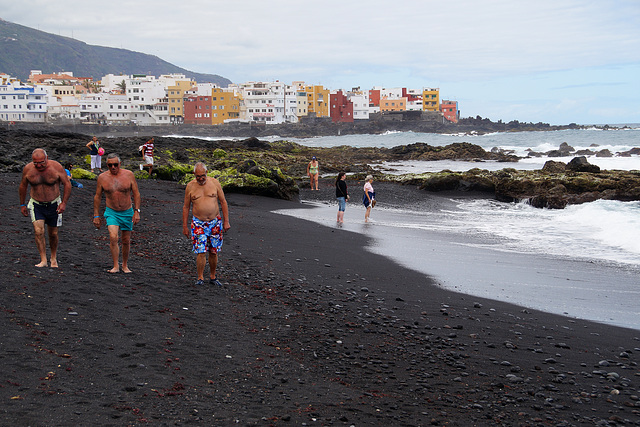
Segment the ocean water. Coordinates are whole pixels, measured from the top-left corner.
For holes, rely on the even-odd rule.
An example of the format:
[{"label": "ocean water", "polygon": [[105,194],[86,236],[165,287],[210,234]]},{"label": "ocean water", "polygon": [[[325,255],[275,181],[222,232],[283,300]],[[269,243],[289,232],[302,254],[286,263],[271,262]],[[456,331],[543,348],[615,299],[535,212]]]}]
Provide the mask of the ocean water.
[{"label": "ocean water", "polygon": [[[465,294],[506,301],[541,310],[640,330],[640,202],[597,201],[560,210],[536,209],[524,203],[503,203],[488,199],[451,199],[439,209],[405,209],[384,207],[384,194],[377,192],[379,203],[372,214],[373,223],[363,224],[363,207],[356,203],[349,203],[342,228],[372,236],[371,251],[387,256],[408,267],[434,277],[442,286]],[[528,149],[541,152],[556,149],[564,141],[576,149],[609,150],[614,154],[640,146],[640,126],[632,129],[607,131],[597,129],[479,135],[441,135],[406,132],[381,135],[356,135],[313,138],[295,141],[304,145],[326,147],[343,145],[388,147],[419,142],[435,145],[446,145],[453,142],[472,142],[490,151],[493,147],[514,151],[518,155],[525,156]],[[511,167],[518,169],[540,169],[549,158],[526,158],[515,164],[488,162],[394,162],[375,166],[388,173],[426,172],[444,170],[467,170],[474,167],[493,170]],[[331,199],[325,203],[313,204],[315,209],[288,210],[279,212],[335,227],[336,204]],[[622,157],[588,157],[588,161],[605,169],[640,170],[640,156]],[[568,162],[572,157],[552,159]]]}]

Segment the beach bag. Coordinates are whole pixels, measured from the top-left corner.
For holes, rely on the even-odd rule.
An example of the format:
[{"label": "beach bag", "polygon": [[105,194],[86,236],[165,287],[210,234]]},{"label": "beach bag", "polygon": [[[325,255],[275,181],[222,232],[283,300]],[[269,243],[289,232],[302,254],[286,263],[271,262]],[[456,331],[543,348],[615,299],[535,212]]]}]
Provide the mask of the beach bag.
[{"label": "beach bag", "polygon": [[143,157],[144,157],[144,145],[142,145],[138,147],[138,151],[140,156]]}]

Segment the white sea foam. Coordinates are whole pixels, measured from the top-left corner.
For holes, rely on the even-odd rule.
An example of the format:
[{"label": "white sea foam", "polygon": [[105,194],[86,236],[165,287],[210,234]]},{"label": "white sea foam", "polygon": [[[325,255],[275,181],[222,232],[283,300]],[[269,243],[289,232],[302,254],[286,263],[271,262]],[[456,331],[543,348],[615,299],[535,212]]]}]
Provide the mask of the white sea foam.
[{"label": "white sea foam", "polygon": [[457,227],[471,227],[478,235],[500,237],[502,245],[510,249],[524,253],[550,254],[564,257],[594,261],[608,261],[640,267],[640,202],[626,202],[602,200],[580,205],[571,205],[562,210],[540,209],[534,208],[524,203],[507,204],[489,200],[466,200],[459,203],[460,211],[454,216],[447,219]]}]

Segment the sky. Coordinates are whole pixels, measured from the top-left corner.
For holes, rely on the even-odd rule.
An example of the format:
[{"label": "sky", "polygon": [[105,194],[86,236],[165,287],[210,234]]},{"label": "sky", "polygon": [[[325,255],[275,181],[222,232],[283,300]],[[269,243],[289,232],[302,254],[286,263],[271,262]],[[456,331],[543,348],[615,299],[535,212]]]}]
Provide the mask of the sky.
[{"label": "sky", "polygon": [[96,45],[121,48],[154,55],[193,72],[218,74],[236,83],[251,81],[302,81],[336,90],[406,87],[416,89],[439,88],[441,100],[457,100],[462,117],[480,117],[496,120],[559,124],[605,124],[640,123],[640,0],[393,0],[322,0],[318,1],[282,0],[151,0],[98,2],[93,0],[29,0],[29,7],[14,0],[0,0],[0,19]]}]

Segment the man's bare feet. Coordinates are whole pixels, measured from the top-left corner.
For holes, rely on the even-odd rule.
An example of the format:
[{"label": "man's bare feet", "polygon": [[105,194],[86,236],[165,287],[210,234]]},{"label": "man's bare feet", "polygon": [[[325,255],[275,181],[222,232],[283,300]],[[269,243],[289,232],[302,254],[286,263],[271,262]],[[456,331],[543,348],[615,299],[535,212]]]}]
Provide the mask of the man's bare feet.
[{"label": "man's bare feet", "polygon": [[122,271],[125,273],[132,273],[132,272],[128,267],[124,267],[123,265]]},{"label": "man's bare feet", "polygon": [[115,267],[110,270],[108,270],[108,273],[117,273],[119,272],[119,268],[117,267]]},{"label": "man's bare feet", "polygon": [[51,262],[51,268],[58,268],[58,265],[57,260],[52,259]]},{"label": "man's bare feet", "polygon": [[43,267],[47,267],[48,265],[47,261],[41,261],[41,262],[35,265],[35,267],[41,268]]}]

